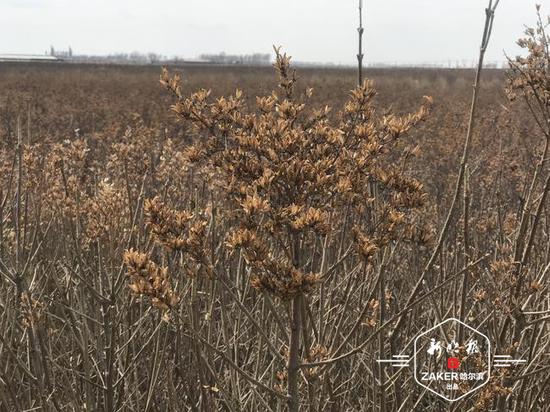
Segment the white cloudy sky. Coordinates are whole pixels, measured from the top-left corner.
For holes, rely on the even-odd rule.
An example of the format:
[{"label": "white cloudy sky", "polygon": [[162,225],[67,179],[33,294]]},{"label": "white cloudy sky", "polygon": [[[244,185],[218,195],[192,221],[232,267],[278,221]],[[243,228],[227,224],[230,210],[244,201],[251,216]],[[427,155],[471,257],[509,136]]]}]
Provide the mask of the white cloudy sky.
[{"label": "white cloudy sky", "polygon": [[[65,49],[70,44],[76,53],[101,54],[124,51],[156,52],[169,56],[195,57],[202,53],[216,53],[222,51],[239,54],[255,52],[270,52],[272,44],[282,45],[296,60],[321,62],[354,63],[356,51],[357,0],[90,0],[0,0],[0,53],[43,53],[51,45]],[[472,60],[476,57],[487,0],[364,0],[366,9],[366,59],[370,61],[395,63],[444,62],[450,60]],[[550,14],[550,0],[501,0],[496,15],[494,33],[487,56],[487,60],[503,60],[503,50],[512,55],[518,52],[515,41],[522,32],[524,24],[533,24],[535,20],[535,3],[542,3],[544,13]]]}]

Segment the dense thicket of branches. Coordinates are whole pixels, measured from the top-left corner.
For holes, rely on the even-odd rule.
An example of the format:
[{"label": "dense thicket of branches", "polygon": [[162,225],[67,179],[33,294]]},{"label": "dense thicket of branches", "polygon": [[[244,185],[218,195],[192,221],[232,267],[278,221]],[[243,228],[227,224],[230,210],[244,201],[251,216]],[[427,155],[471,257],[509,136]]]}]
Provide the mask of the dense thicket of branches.
[{"label": "dense thicket of branches", "polygon": [[[377,97],[371,82],[354,89],[342,103],[343,90],[355,79],[353,73],[307,72],[315,90],[300,86],[285,54],[277,54],[278,83],[273,94],[266,90],[265,74],[244,72],[246,89],[219,98],[164,71],[160,81],[171,93],[172,111],[180,121],[167,117],[168,99],[157,91],[147,92],[147,100],[134,90],[136,71],[124,74],[113,68],[109,78],[78,68],[67,69],[80,88],[48,88],[48,81],[29,81],[24,71],[0,78],[10,92],[0,103],[0,410],[231,410],[441,410],[449,405],[416,385],[409,370],[380,365],[375,360],[411,350],[413,337],[444,318],[460,317],[487,333],[497,352],[527,359],[527,364],[495,371],[488,386],[453,404],[451,410],[544,410],[547,404],[549,335],[548,274],[550,270],[548,141],[550,137],[550,56],[542,19],[520,44],[526,47],[528,56],[512,61],[507,90],[514,102],[503,101],[498,73],[481,89],[478,124],[456,214],[420,289],[414,289],[433,252],[449,206],[449,188],[458,169],[469,78],[443,72],[428,80],[416,73],[398,73],[380,84],[395,96],[403,96],[393,111],[379,108]],[[124,105],[112,106],[92,91],[105,87],[104,95],[124,96]],[[425,107],[417,104],[431,88],[436,99],[424,98]],[[74,104],[60,109],[55,103],[69,100]],[[413,114],[404,114],[408,106],[419,107]],[[36,79],[51,79],[52,74],[43,73]]]}]

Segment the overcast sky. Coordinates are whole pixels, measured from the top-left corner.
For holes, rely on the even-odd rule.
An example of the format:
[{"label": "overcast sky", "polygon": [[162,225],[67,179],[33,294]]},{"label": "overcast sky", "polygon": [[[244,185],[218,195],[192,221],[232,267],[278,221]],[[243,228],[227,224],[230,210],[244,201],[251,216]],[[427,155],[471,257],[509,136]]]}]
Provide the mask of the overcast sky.
[{"label": "overcast sky", "polygon": [[[239,54],[271,52],[271,44],[282,45],[297,61],[347,63],[355,63],[357,35],[357,0],[98,0],[0,0],[0,53],[43,53],[52,45],[62,50],[71,45],[75,53],[106,54],[115,52],[152,51],[169,56],[196,57],[200,54],[222,52]],[[365,60],[372,62],[401,63],[441,62],[476,59],[487,0],[365,0]],[[550,14],[550,0],[501,0],[496,13],[494,32],[487,55],[487,61],[504,60],[503,51],[515,55],[518,51],[515,41],[522,33],[524,24],[533,24],[535,20],[535,3],[541,3],[546,14]]]}]

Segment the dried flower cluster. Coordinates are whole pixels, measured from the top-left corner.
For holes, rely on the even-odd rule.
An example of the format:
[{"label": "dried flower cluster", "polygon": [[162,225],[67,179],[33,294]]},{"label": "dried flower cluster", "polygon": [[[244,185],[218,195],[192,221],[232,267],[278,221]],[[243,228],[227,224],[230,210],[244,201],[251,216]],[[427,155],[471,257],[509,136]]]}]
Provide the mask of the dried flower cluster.
[{"label": "dried flower cluster", "polygon": [[227,244],[232,251],[242,247],[246,259],[253,269],[252,285],[286,299],[310,290],[320,274],[304,272],[305,256],[312,234],[329,235],[335,222],[330,222],[331,213],[340,216],[339,210],[347,208],[364,217],[377,221],[376,230],[370,233],[358,223],[354,231],[360,256],[368,260],[376,250],[401,237],[405,229],[412,230],[411,211],[423,205],[425,197],[420,183],[387,162],[389,153],[394,154],[400,138],[427,116],[427,106],[422,106],[418,112],[402,117],[391,114],[377,116],[372,101],[376,94],[369,80],[352,92],[336,124],[329,119],[330,108],[310,109],[308,102],[314,92],[308,88],[303,98],[296,97],[296,77],[290,66],[290,58],[275,48],[277,59],[275,65],[279,78],[279,91],[265,97],[257,97],[257,111],[246,110],[241,90],[226,98],[222,97],[210,102],[210,91],[202,90],[185,97],[182,91],[181,78],[177,75],[171,77],[165,68],[160,81],[177,98],[172,110],[182,119],[192,122],[197,132],[204,136],[185,150],[188,161],[219,180],[216,194],[232,202],[231,213],[224,217],[238,227],[229,237]]},{"label": "dried flower cluster", "polygon": [[44,315],[45,305],[41,302],[31,296],[31,295],[27,290],[21,294],[21,305],[23,318],[22,321],[23,326],[29,328],[34,328],[40,323],[44,321]]},{"label": "dried flower cluster", "polygon": [[550,23],[550,19],[545,23],[540,13],[540,7],[537,7],[537,11],[538,19],[536,28],[527,28],[525,32],[525,37],[518,40],[517,44],[528,52],[526,56],[518,56],[514,59],[509,60],[510,68],[508,84],[508,93],[510,98],[515,99],[519,95],[524,97],[533,110],[537,110],[537,118],[540,122],[548,112],[550,105],[550,84],[549,80],[550,72],[550,36],[546,33],[546,29]]},{"label": "dried flower cluster", "polygon": [[160,267],[152,261],[146,254],[137,252],[132,249],[124,253],[124,262],[128,269],[128,275],[130,280],[129,287],[136,295],[147,297],[151,299],[151,303],[156,307],[164,311],[168,310],[178,303],[179,298],[172,288],[169,272],[167,267]]}]

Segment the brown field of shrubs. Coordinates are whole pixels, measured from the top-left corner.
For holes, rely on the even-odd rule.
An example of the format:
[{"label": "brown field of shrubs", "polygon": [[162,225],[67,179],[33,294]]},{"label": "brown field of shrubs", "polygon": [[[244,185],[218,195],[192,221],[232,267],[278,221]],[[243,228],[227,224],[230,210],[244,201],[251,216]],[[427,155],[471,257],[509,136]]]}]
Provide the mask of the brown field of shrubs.
[{"label": "brown field of shrubs", "polygon": [[[50,64],[0,64],[0,410],[5,411],[296,411],[487,411],[524,411],[549,410],[550,344],[548,281],[550,268],[550,218],[548,150],[550,101],[548,53],[531,47],[532,60],[518,63],[517,71],[485,70],[482,74],[470,152],[461,183],[455,192],[468,125],[474,70],[366,69],[367,83],[357,88],[353,69],[298,68],[295,76],[284,53],[273,68],[228,66],[150,67]],[[450,316],[461,319],[487,334],[496,352],[528,360],[512,368],[495,369],[487,386],[451,404],[418,386],[408,368],[398,369],[375,361],[410,351],[415,336]]]}]

